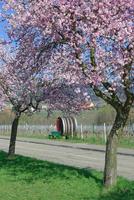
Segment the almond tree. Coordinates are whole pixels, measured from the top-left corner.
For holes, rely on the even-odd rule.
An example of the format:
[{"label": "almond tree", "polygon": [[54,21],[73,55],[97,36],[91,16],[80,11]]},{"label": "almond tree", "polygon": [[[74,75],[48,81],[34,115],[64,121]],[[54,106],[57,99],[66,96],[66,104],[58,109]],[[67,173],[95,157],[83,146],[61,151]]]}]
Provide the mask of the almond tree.
[{"label": "almond tree", "polygon": [[[71,75],[75,75],[76,79],[84,74],[86,83],[89,83],[96,95],[100,97],[113,107],[116,111],[116,117],[112,128],[107,140],[106,151],[104,177],[104,184],[108,187],[116,183],[117,169],[117,156],[116,158],[118,138],[121,133],[121,131],[125,125],[132,105],[134,100],[134,20],[134,0],[51,0],[34,0],[30,1],[20,0],[17,4],[15,0],[5,0],[4,12],[3,15],[10,23],[10,30],[9,30],[11,38],[21,42],[22,47],[27,46],[28,51],[30,50],[29,59],[33,53],[32,49],[29,49],[28,40],[35,44],[36,44],[39,38],[41,42],[36,49],[36,62],[43,60],[45,60],[46,50],[51,49],[51,53],[52,63],[55,63],[57,70],[60,65],[61,70]],[[56,46],[57,57],[54,50]],[[62,58],[66,55],[65,59]]]},{"label": "almond tree", "polygon": [[[63,82],[58,74],[54,70],[55,66],[51,68],[48,61],[49,68],[46,66],[39,65],[43,67],[35,67],[34,62],[34,57],[28,62],[29,58],[26,54],[22,55],[22,51],[18,48],[16,52],[12,52],[10,49],[11,45],[7,45],[8,49],[4,44],[1,45],[0,60],[1,64],[0,73],[0,106],[3,107],[9,104],[12,106],[12,110],[14,114],[14,118],[12,123],[11,132],[10,142],[8,154],[10,156],[14,156],[15,152],[15,146],[19,121],[22,114],[23,113],[27,114],[31,113],[31,114],[40,109],[40,103],[44,103],[50,111],[56,110],[60,110],[65,113],[75,113],[80,111],[82,104],[86,102],[90,102],[90,98],[88,94],[85,89],[83,90],[82,86],[75,84],[71,84],[71,82],[67,83],[68,79],[66,78]],[[84,94],[82,95],[79,94],[84,92]]]},{"label": "almond tree", "polygon": [[37,80],[32,77],[28,70],[24,70],[22,65],[20,63],[20,67],[19,69],[17,65],[19,61],[17,59],[17,64],[13,57],[9,56],[4,52],[0,57],[1,62],[0,77],[0,84],[1,96],[5,105],[9,104],[12,106],[12,110],[14,114],[14,118],[12,123],[9,150],[8,152],[9,156],[13,156],[15,152],[15,145],[16,139],[19,120],[21,116],[22,113],[27,113],[37,111],[39,108],[39,104],[41,100],[41,97],[40,92],[38,86]]}]

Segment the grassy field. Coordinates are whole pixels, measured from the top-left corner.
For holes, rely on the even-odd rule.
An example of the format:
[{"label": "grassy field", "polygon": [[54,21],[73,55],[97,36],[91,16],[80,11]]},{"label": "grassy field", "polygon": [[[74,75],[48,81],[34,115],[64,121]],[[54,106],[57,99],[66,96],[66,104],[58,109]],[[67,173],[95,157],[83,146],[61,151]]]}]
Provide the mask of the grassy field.
[{"label": "grassy field", "polygon": [[[67,142],[80,143],[94,144],[99,145],[105,145],[105,141],[101,134],[90,134],[89,136],[83,139],[77,137],[73,138],[70,137],[70,138],[66,140],[63,136],[61,139],[57,139],[55,140]],[[134,136],[124,136],[119,139],[119,144],[118,146],[123,148],[127,148],[134,149]],[[46,137],[46,134],[41,134],[37,133],[39,134],[33,133],[35,134],[23,133],[19,133],[18,131],[18,137],[36,138],[39,139],[49,139],[48,134]],[[0,132],[0,136],[10,136],[10,133],[6,133],[2,134]]]},{"label": "grassy field", "polygon": [[[60,139],[57,140],[67,142],[80,143],[92,144],[101,145],[105,145],[105,141],[103,137],[102,139],[102,136],[96,135],[90,135],[92,136],[88,136],[88,137],[83,139],[75,137],[76,138],[70,138],[66,140],[64,137]],[[123,148],[127,148],[134,149],[134,136],[126,136],[119,139],[119,144],[118,146]],[[31,137],[39,139],[48,139],[48,137],[41,135],[31,135]],[[24,137],[23,134],[22,137]]]},{"label": "grassy field", "polygon": [[78,169],[61,165],[51,163],[21,156],[16,156],[16,158],[12,160],[8,160],[6,153],[0,151],[0,199],[3,200],[134,200],[134,181],[128,181],[119,177],[117,186],[106,192],[103,188],[102,177],[102,173],[94,171],[95,170]]},{"label": "grassy field", "polygon": [[[83,143],[92,144],[101,145],[105,145],[105,141],[103,137],[102,139],[102,136],[96,135],[92,135],[88,137],[83,139],[79,138],[69,139],[69,141],[77,143]],[[128,148],[134,149],[134,136],[125,136],[119,139],[119,145],[118,145],[119,147]]]},{"label": "grassy field", "polygon": [[[70,137],[69,139],[65,139],[65,137],[63,137],[60,139],[57,140],[66,142],[83,143],[92,144],[101,145],[105,145],[105,141],[101,134],[90,134],[89,136],[83,139],[76,137],[72,138]],[[124,136],[119,139],[119,143],[118,146],[123,148],[127,148],[134,149],[134,136]],[[48,136],[40,134],[31,134],[33,135],[26,134],[28,135],[24,134],[18,134],[18,136],[23,137],[35,138],[40,139],[48,139]]]}]

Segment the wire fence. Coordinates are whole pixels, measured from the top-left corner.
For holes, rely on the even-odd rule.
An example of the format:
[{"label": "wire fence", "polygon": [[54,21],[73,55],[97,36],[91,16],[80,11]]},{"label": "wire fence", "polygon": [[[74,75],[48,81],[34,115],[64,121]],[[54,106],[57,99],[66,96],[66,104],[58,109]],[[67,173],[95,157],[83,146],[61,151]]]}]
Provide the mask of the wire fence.
[{"label": "wire fence", "polygon": [[[92,134],[104,134],[108,135],[112,127],[112,125],[108,125],[104,123],[103,125],[97,125],[93,124],[89,125],[82,125],[82,124],[77,126],[77,131],[78,135],[81,134],[83,134],[83,137]],[[30,125],[24,124],[26,125],[19,125],[18,128],[18,134],[25,134],[29,135],[36,134],[48,135],[51,131],[56,129],[56,127],[52,125]],[[11,130],[11,125],[0,125],[0,135],[6,135],[10,134]],[[132,125],[127,125],[123,130],[123,134],[126,135],[130,135],[134,136],[134,124],[130,124]]]}]

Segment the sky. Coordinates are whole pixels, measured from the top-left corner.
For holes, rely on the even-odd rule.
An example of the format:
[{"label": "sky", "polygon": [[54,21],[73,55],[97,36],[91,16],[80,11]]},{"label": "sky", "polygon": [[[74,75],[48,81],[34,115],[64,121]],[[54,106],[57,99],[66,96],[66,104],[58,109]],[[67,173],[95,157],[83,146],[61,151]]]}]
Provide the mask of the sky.
[{"label": "sky", "polygon": [[[6,27],[7,23],[5,22],[1,22],[2,18],[0,16],[0,38],[5,39],[7,38],[7,35],[5,29],[6,31]],[[0,3],[0,15],[2,12],[2,3]]]},{"label": "sky", "polygon": [[7,35],[5,31],[5,27],[6,23],[0,23],[0,38],[5,39],[7,38]]}]

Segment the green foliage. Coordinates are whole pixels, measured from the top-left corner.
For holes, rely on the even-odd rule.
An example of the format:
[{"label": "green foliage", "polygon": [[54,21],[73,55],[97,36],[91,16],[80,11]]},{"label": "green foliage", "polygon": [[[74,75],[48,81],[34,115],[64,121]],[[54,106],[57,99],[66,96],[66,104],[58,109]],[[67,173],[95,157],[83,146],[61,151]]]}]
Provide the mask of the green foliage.
[{"label": "green foliage", "polygon": [[21,156],[17,156],[14,160],[7,160],[7,154],[3,152],[0,152],[0,199],[5,200],[134,200],[134,181],[131,182],[121,178],[119,178],[117,187],[113,188],[109,191],[106,192],[103,188],[102,177],[102,173],[89,169],[78,169],[74,168],[43,161]]}]

